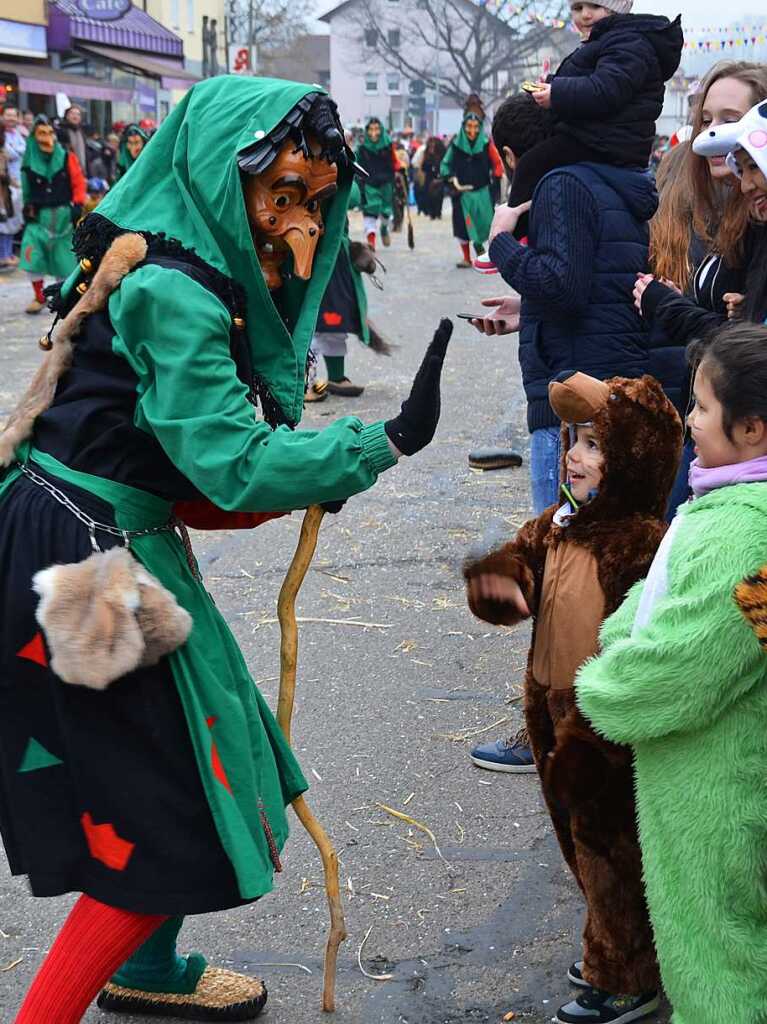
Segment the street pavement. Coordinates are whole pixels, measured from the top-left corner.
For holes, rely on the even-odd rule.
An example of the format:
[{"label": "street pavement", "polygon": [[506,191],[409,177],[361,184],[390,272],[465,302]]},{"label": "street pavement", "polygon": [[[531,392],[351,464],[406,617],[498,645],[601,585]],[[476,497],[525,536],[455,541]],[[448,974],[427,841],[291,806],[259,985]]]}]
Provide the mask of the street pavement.
[{"label": "street pavement", "polygon": [[[471,545],[488,545],[513,532],[530,515],[526,434],[515,338],[485,339],[457,319],[443,378],[443,416],[433,445],[384,474],[372,490],[350,500],[339,515],[325,517],[315,561],[299,597],[300,643],[294,745],[311,786],[307,799],[338,846],[349,936],[340,953],[335,1019],[320,1012],[323,952],[328,920],[318,853],[296,819],[273,894],[251,907],[189,919],[181,935],[181,949],[203,951],[211,962],[262,977],[270,991],[266,1019],[273,1024],[451,1024],[508,1020],[544,1024],[572,994],[565,971],[578,956],[582,908],[577,888],[562,863],[540,798],[537,777],[481,772],[467,758],[473,742],[514,734],[521,723],[521,688],[530,628],[497,629],[473,619],[466,606],[459,567]],[[402,233],[380,255],[387,268],[382,292],[369,288],[371,318],[397,348],[392,358],[377,357],[351,339],[347,373],[368,388],[359,400],[334,398],[308,408],[301,427],[320,429],[339,416],[354,414],[367,423],[395,415],[440,317],[478,310],[480,297],[504,293],[501,279],[455,268],[458,253],[447,216],[440,224],[416,219],[416,250],[409,251]],[[195,533],[193,543],[210,589],[240,642],[253,676],[274,709],[278,687],[280,629],[275,623],[277,594],[296,543],[301,517],[298,513],[249,532]],[[0,853],[0,1020],[8,1023],[74,899],[33,900],[23,879],[12,878]],[[5,417],[40,359],[37,339],[51,318],[23,314],[32,291],[22,274],[0,276],[0,413]],[[501,435],[525,455],[525,468],[485,473],[469,470],[466,452]],[[93,1008],[84,1017],[86,1024],[119,1020]],[[381,804],[408,815],[425,828],[410,825],[383,810]],[[360,238],[361,219],[353,217],[352,233]]]}]

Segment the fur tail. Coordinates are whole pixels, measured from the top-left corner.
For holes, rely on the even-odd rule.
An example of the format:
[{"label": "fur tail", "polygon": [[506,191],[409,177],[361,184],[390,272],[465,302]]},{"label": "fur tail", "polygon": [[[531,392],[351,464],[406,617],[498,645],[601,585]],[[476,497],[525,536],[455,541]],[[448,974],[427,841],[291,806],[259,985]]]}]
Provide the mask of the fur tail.
[{"label": "fur tail", "polygon": [[377,329],[372,321],[368,320],[367,324],[369,332],[370,342],[370,347],[376,354],[384,356],[391,356],[396,346],[389,343]]}]

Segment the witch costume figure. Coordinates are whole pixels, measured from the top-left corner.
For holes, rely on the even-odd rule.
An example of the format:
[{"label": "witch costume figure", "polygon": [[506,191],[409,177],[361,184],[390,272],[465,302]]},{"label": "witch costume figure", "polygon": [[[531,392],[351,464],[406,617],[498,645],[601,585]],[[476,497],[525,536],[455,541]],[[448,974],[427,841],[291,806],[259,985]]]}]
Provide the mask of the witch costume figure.
[{"label": "witch costume figure", "polygon": [[447,180],[451,194],[453,218],[453,235],[458,240],[463,258],[456,265],[462,269],[471,267],[470,243],[474,244],[476,255],[482,255],[488,238],[494,211],[490,187],[493,174],[493,163],[490,152],[490,143],[484,131],[481,118],[475,111],[469,110],[465,116],[460,130],[450,144],[441,165],[441,176]]},{"label": "witch costume figure", "polygon": [[401,412],[389,421],[366,424],[349,416],[320,431],[293,430],[301,416],[308,350],[320,303],[338,253],[354,166],[331,100],[316,87],[276,80],[222,76],[196,85],[166,119],[145,155],[81,224],[74,242],[80,264],[61,287],[48,354],[0,438],[0,638],[5,669],[0,680],[0,828],[11,871],[26,875],[34,896],[81,893],[16,1016],[16,1024],[78,1024],[94,996],[109,1011],[219,1021],[252,1019],[262,1010],[267,994],[258,980],[210,966],[201,954],[179,957],[175,941],[185,915],[221,910],[257,900],[271,890],[288,830],[285,808],[308,785],[199,574],[184,526],[249,527],[286,510],[342,500],[373,485],[379,474],[431,442],[439,416],[439,380],[452,325],[442,322]]},{"label": "witch costume figure", "polygon": [[67,152],[57,139],[53,127],[44,115],[37,115],[27,144],[21,170],[25,225],[18,268],[28,272],[34,292],[34,298],[25,310],[29,314],[38,314],[45,306],[44,288],[46,275],[58,281],[69,275],[75,265],[72,249],[73,228],[80,216],[87,197],[85,178],[76,155]]},{"label": "witch costume figure", "polygon": [[362,196],[363,230],[368,244],[375,249],[377,231],[380,227],[381,240],[384,246],[391,245],[390,225],[393,209],[395,176],[399,166],[392,142],[381,121],[376,116],[367,122],[364,137],[357,150],[357,162],[368,175],[360,186]]},{"label": "witch costume figure", "polygon": [[129,124],[124,130],[121,136],[116,169],[116,180],[124,176],[142,153],[149,139],[149,134],[137,124]]},{"label": "witch costume figure", "polygon": [[[350,334],[356,336],[361,343],[381,355],[390,355],[392,349],[369,319],[367,313],[367,296],[362,275],[367,274],[378,287],[382,287],[375,273],[381,265],[376,259],[373,249],[364,242],[351,241],[347,222],[336,264],[322,301],[311,349],[315,357],[323,357],[327,373],[327,381],[318,377],[315,366],[305,397],[306,402],[324,401],[329,394],[349,398],[362,396],[365,386],[352,382],[347,375],[346,360],[348,353],[347,339]],[[355,179],[350,195],[349,209],[359,206],[361,200],[359,188]]]}]

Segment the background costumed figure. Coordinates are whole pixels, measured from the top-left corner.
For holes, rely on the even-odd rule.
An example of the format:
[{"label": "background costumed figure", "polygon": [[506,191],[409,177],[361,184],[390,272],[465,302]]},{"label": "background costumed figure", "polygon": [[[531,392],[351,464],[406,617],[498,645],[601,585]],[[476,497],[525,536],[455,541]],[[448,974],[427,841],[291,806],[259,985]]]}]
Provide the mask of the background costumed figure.
[{"label": "background costumed figure", "polygon": [[[409,397],[393,419],[366,425],[349,416],[320,431],[300,431],[308,348],[341,242],[354,165],[331,100],[317,88],[284,81],[221,76],[195,86],[166,119],[147,152],[79,227],[74,243],[80,266],[62,285],[49,353],[0,437],[0,564],[5,713],[0,721],[0,818],[11,872],[27,875],[33,895],[83,892],[33,983],[17,1020],[76,1024],[100,988],[99,1005],[112,1011],[194,1019],[244,1020],[258,1016],[267,998],[259,980],[209,966],[202,955],[178,956],[175,940],[186,914],[221,910],[257,900],[271,890],[287,833],[285,807],[306,789],[306,780],[227,627],[205,589],[180,520],[196,528],[249,528],[289,510],[342,501],[374,484],[379,474],[430,442],[439,418],[439,378],[452,326],[442,322]],[[138,620],[144,622],[130,672],[111,681],[57,676],[63,653],[45,610],[61,605],[60,572],[102,577],[114,567],[111,549],[126,544],[127,583],[114,574],[76,599],[103,615],[139,601]],[[157,658],[151,602],[158,590],[191,631]],[[95,628],[92,643],[108,640]]]},{"label": "background costumed figure", "polygon": [[129,124],[122,132],[116,166],[116,179],[118,180],[130,169],[141,154],[149,140],[149,133],[136,124]]},{"label": "background costumed figure", "polygon": [[38,314],[45,305],[43,290],[46,275],[58,280],[67,276],[76,265],[72,251],[72,233],[87,197],[84,175],[75,154],[67,152],[57,139],[53,127],[44,115],[39,115],[34,122],[32,132],[28,140],[22,166],[22,190],[26,225],[22,239],[19,269],[29,272],[34,292],[34,298],[25,311],[30,314]]},{"label": "background costumed figure", "polygon": [[[323,400],[328,393],[346,397],[356,397],[363,394],[364,387],[354,383],[346,376],[345,361],[348,352],[347,337],[352,334],[379,354],[391,355],[390,347],[367,317],[367,297],[362,273],[367,274],[380,286],[375,274],[380,265],[372,249],[366,244],[349,240],[348,220],[337,261],[327,289],[323,297],[311,349],[316,357],[323,356],[328,376],[327,384],[317,379],[307,388],[306,401]],[[355,179],[350,195],[350,209],[360,204],[360,191]]]},{"label": "background costumed figure", "polygon": [[363,230],[368,244],[375,250],[376,233],[379,228],[383,246],[390,246],[390,221],[393,211],[395,173],[400,169],[391,139],[380,120],[374,116],[368,122],[365,129],[365,135],[357,149],[357,162],[368,174],[360,186],[363,217]]},{"label": "background costumed figure", "polygon": [[460,268],[471,268],[470,243],[473,243],[477,255],[483,254],[493,216],[493,205],[490,186],[493,173],[493,163],[489,149],[490,143],[483,129],[481,119],[475,111],[471,110],[465,114],[461,129],[451,142],[441,165],[441,174],[447,181],[452,193],[453,223],[453,234],[461,246],[462,259],[456,264]]}]

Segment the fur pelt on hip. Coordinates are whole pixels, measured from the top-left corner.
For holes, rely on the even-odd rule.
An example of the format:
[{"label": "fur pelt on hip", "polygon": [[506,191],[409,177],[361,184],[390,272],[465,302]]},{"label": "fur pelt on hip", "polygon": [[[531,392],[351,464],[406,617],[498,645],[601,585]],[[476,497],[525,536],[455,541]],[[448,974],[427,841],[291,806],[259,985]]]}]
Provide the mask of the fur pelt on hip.
[{"label": "fur pelt on hip", "polygon": [[63,682],[103,690],[116,679],[139,667],[153,665],[186,642],[192,627],[192,617],[179,606],[174,596],[132,556],[126,548],[117,547],[105,552],[98,552],[79,563],[52,566],[36,573],[33,579],[33,588],[40,598],[35,617],[42,628],[51,653],[50,668]]}]

